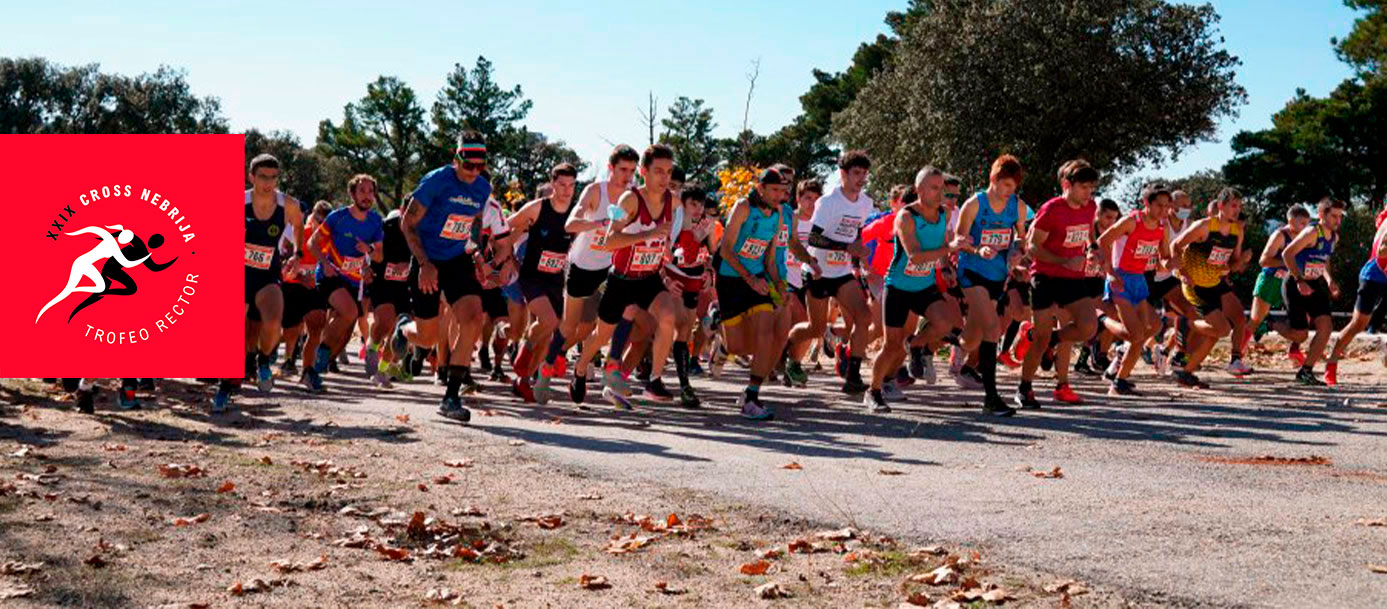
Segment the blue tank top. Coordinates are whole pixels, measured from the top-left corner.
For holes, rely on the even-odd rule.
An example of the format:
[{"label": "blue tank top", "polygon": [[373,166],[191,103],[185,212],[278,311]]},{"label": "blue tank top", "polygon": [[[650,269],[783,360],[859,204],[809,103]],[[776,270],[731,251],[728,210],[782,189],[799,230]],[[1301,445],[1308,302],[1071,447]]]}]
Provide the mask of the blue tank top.
[{"label": "blue tank top", "polygon": [[1315,221],[1312,225],[1316,231],[1316,239],[1313,245],[1305,248],[1298,252],[1296,256],[1296,263],[1301,268],[1302,274],[1307,280],[1315,280],[1323,277],[1328,266],[1329,259],[1333,252],[1338,236],[1329,236],[1319,223]]},{"label": "blue tank top", "polygon": [[[907,292],[919,292],[936,284],[936,269],[941,260],[937,259],[923,264],[910,263],[898,235],[893,238],[894,252],[885,281],[885,285]],[[947,211],[940,207],[938,221],[931,223],[913,207],[906,207],[914,224],[916,238],[922,250],[934,250],[944,247],[947,224]]]},{"label": "blue tank top", "polygon": [[978,205],[978,210],[971,227],[970,236],[975,247],[989,245],[1001,252],[990,260],[965,252],[959,252],[959,271],[971,271],[991,281],[1001,281],[1007,277],[1007,257],[1006,252],[1015,238],[1014,229],[1019,219],[1019,199],[1014,194],[1009,198],[1003,211],[999,214],[993,210],[984,190],[976,194]]},{"label": "blue tank top", "polygon": [[[773,247],[779,229],[781,213],[779,209],[773,210],[768,214],[756,205],[749,205],[750,209],[734,243],[734,250],[740,262],[747,272],[755,276],[764,276],[764,255],[768,247]],[[719,275],[731,277],[740,277],[726,260],[721,260]]]}]

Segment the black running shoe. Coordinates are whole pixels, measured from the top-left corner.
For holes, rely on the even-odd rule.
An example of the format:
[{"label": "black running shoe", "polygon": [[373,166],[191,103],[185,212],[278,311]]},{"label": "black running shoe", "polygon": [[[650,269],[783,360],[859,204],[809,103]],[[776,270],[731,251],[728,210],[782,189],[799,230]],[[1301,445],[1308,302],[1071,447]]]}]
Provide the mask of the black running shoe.
[{"label": "black running shoe", "polygon": [[576,404],[583,404],[584,402],[587,390],[587,380],[585,375],[575,375],[570,383],[569,392],[572,402]]},{"label": "black running shoe", "polygon": [[1034,389],[1029,389],[1024,391],[1018,387],[1013,398],[1018,407],[1025,409],[1040,409],[1041,405],[1035,396]]},{"label": "black running shoe", "polygon": [[647,396],[654,400],[662,402],[669,402],[673,400],[675,396],[666,388],[661,378],[656,378],[645,383],[645,388]]},{"label": "black running shoe", "polygon": [[1323,387],[1328,385],[1320,379],[1315,377],[1313,370],[1307,367],[1303,367],[1298,370],[1295,379],[1297,383],[1304,386],[1317,387]]},{"label": "black running shoe", "polygon": [[93,388],[88,390],[77,390],[77,407],[79,411],[84,414],[94,414],[94,401],[96,390],[93,386]]},{"label": "black running shoe", "polygon": [[1001,397],[997,395],[991,395],[985,397],[982,410],[985,415],[1003,417],[1008,417],[1013,416],[1017,411],[1013,408],[1009,407]]},{"label": "black running shoe", "polygon": [[861,395],[869,389],[869,386],[861,380],[853,379],[848,379],[842,385],[841,390],[844,394],[853,395]]}]

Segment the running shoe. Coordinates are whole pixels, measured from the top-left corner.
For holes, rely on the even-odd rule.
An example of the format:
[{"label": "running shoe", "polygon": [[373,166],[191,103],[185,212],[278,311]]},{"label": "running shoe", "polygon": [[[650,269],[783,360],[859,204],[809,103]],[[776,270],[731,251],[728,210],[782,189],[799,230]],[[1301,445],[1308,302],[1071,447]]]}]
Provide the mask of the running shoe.
[{"label": "running shoe", "polygon": [[467,396],[475,395],[481,391],[480,385],[472,378],[470,374],[464,374],[459,390],[460,391],[460,395]]},{"label": "running shoe", "polygon": [[[76,393],[76,403],[78,411],[84,414],[94,414],[94,401],[96,390],[94,387],[92,389],[84,390],[79,389]],[[215,400],[214,402],[214,411],[216,411]]]},{"label": "running shoe", "polygon": [[1111,396],[1139,396],[1140,394],[1136,391],[1133,383],[1126,379],[1116,379],[1111,382],[1108,394]]},{"label": "running shoe", "polygon": [[1325,371],[1323,377],[1324,384],[1330,387],[1337,387],[1337,373],[1338,361],[1330,361],[1325,363]]},{"label": "running shoe", "polygon": [[232,388],[227,383],[221,383],[218,388],[211,405],[211,413],[215,414],[222,413],[227,411],[232,392]]},{"label": "running shoe", "polygon": [[1154,366],[1158,375],[1163,376],[1168,375],[1170,371],[1168,355],[1163,344],[1158,343],[1153,349]]},{"label": "running shoe", "polygon": [[1042,406],[1036,398],[1034,390],[1030,389],[1023,390],[1019,386],[1012,398],[1019,408],[1026,409],[1038,409]]},{"label": "running shoe", "polygon": [[127,387],[122,387],[118,396],[118,407],[122,410],[137,410],[141,408],[140,403],[136,395],[135,387],[131,386]]},{"label": "running shoe", "polygon": [[552,365],[552,376],[556,378],[564,378],[567,374],[567,358],[561,355],[557,357]]},{"label": "running shoe", "polygon": [[661,402],[671,402],[675,397],[665,386],[661,378],[657,377],[645,382],[645,393],[651,399]]},{"label": "running shoe", "polygon": [[895,386],[899,388],[903,388],[911,386],[916,383],[916,379],[910,375],[905,367],[901,367],[897,372],[894,381]]},{"label": "running shoe", "polygon": [[1152,350],[1144,346],[1141,351],[1141,355],[1142,361],[1148,365],[1155,366],[1155,362]]},{"label": "running shoe", "polygon": [[1000,396],[994,395],[985,396],[982,409],[983,413],[990,416],[1008,417],[1013,416],[1016,412],[1016,410],[1008,406]]},{"label": "running shoe", "polygon": [[387,374],[385,372],[378,369],[372,376],[372,382],[374,384],[382,389],[390,389],[393,387],[392,378]]},{"label": "running shoe", "polygon": [[1044,351],[1040,364],[1040,369],[1047,372],[1053,369],[1055,358],[1055,351],[1052,346]]},{"label": "running shoe", "polygon": [[632,392],[626,380],[617,367],[615,365],[604,368],[602,377],[604,388],[612,389],[618,393],[623,397],[630,397]]},{"label": "running shoe", "polygon": [[630,398],[616,391],[610,386],[605,386],[602,392],[604,398],[618,409],[628,411],[633,410],[633,406]]},{"label": "running shoe", "polygon": [[860,380],[852,378],[845,380],[841,388],[842,393],[850,395],[859,395],[868,390],[869,386]]},{"label": "running shoe", "polygon": [[584,404],[587,388],[587,379],[585,375],[577,375],[570,381],[569,390],[570,399],[575,404]]},{"label": "running shoe", "polygon": [[697,358],[691,358],[688,365],[687,374],[692,377],[699,377],[704,375],[705,371]]},{"label": "running shoe", "polygon": [[967,357],[963,353],[961,348],[957,346],[952,346],[950,350],[949,363],[949,371],[951,375],[957,375],[966,364]]},{"label": "running shoe", "polygon": [[881,392],[884,398],[889,402],[904,402],[908,398],[895,382],[885,382]]},{"label": "running shoe", "polygon": [[1298,371],[1295,380],[1300,384],[1306,386],[1317,387],[1326,386],[1326,383],[1315,377],[1312,369],[1307,367],[1302,366]]},{"label": "running shoe", "polygon": [[786,366],[785,372],[785,376],[795,387],[805,387],[807,383],[808,375],[799,362],[791,360]]},{"label": "running shoe", "polygon": [[536,402],[541,405],[547,404],[550,398],[550,388],[552,380],[555,376],[554,369],[551,365],[544,365],[540,367],[540,372],[537,376],[532,390]]},{"label": "running shoe", "polygon": [[1022,363],[1018,359],[1014,358],[1012,353],[1009,351],[1003,351],[998,357],[998,362],[1010,369],[1016,369],[1021,367]]},{"label": "running shoe", "polygon": [[912,348],[910,351],[909,362],[909,371],[912,376],[917,379],[922,378],[925,354],[923,349],[916,349]]},{"label": "running shoe", "polygon": [[689,409],[697,409],[701,407],[701,402],[693,388],[690,386],[681,389],[679,401],[681,407]]},{"label": "running shoe", "polygon": [[324,389],[321,377],[314,368],[308,368],[301,377],[301,383],[312,393],[321,393]]},{"label": "running shoe", "polygon": [[874,414],[881,414],[890,413],[891,409],[884,397],[884,391],[872,390],[867,393],[863,399],[863,405],[866,410]]},{"label": "running shoe", "polygon": [[444,417],[466,423],[470,422],[471,414],[470,410],[462,405],[462,399],[456,396],[450,397],[445,396],[442,400],[437,413]]},{"label": "running shoe", "polygon": [[1249,366],[1240,358],[1234,357],[1229,363],[1226,368],[1227,372],[1235,376],[1244,376],[1252,373],[1253,369]]},{"label": "running shoe", "polygon": [[257,388],[263,393],[268,393],[273,389],[274,381],[274,375],[269,363],[265,362],[258,365],[257,374]]},{"label": "running shoe", "polygon": [[1073,405],[1082,405],[1084,402],[1080,396],[1076,393],[1068,383],[1062,383],[1057,386],[1053,394],[1055,401]]},{"label": "running shoe", "polygon": [[1090,352],[1090,361],[1094,370],[1103,370],[1108,368],[1111,363],[1111,360],[1106,352],[1103,351],[1096,340],[1089,343],[1087,350]]},{"label": "running shoe", "polygon": [[840,344],[835,347],[835,353],[834,357],[835,363],[835,373],[841,378],[846,378],[847,374],[848,358],[848,346],[844,344]]},{"label": "running shoe", "polygon": [[933,352],[927,350],[922,362],[922,375],[918,377],[928,385],[935,385],[938,381]]},{"label": "running shoe", "polygon": [[411,315],[405,314],[400,314],[397,319],[391,334],[390,341],[390,349],[397,359],[406,356],[412,355],[407,338],[404,333],[403,327],[412,321]]},{"label": "running shoe", "polygon": [[1195,375],[1182,369],[1173,369],[1171,375],[1180,387],[1199,389],[1205,389],[1210,388],[1208,384],[1204,382]]},{"label": "running shoe", "polygon": [[984,388],[981,380],[971,368],[962,367],[956,372],[951,369],[950,371],[957,385],[961,388],[967,390],[976,390]]},{"label": "running shoe", "polygon": [[378,371],[378,367],[380,360],[380,350],[379,346],[373,345],[363,347],[362,357],[364,364],[364,368],[368,377],[372,376]]},{"label": "running shoe", "polygon": [[1014,357],[1016,361],[1023,361],[1026,357],[1032,345],[1032,340],[1030,336],[1030,332],[1033,327],[1033,322],[1028,320],[1022,322],[1018,330],[1014,343]]},{"label": "running shoe", "polygon": [[1121,362],[1125,359],[1127,346],[1125,344],[1119,345],[1115,348],[1115,355],[1111,358],[1109,363],[1104,372],[1104,378],[1110,381],[1115,380],[1118,372],[1121,367]]},{"label": "running shoe", "polygon": [[756,421],[762,421],[774,419],[774,413],[759,402],[759,395],[749,395],[744,390],[739,396],[737,403],[741,416],[746,419]]}]

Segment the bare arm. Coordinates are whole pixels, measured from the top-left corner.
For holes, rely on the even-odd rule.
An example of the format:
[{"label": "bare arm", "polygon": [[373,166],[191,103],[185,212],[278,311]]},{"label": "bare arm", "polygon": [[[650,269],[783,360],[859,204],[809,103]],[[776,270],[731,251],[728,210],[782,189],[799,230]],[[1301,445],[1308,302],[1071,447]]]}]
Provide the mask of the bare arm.
[{"label": "bare arm", "polygon": [[596,210],[601,194],[599,186],[595,183],[586,187],[579,200],[577,213],[571,214],[565,225],[565,231],[572,233],[580,233],[604,228],[608,224],[607,220],[598,221],[581,219],[587,217]]},{"label": "bare arm", "polygon": [[1306,226],[1297,236],[1283,251],[1282,256],[1282,261],[1290,274],[1299,280],[1304,280],[1303,271],[1295,261],[1296,255],[1306,247],[1313,243],[1316,238],[1316,226]]},{"label": "bare arm", "polygon": [[1135,228],[1137,220],[1135,216],[1129,215],[1120,220],[1097,238],[1101,256],[1101,262],[1104,273],[1109,276],[1113,273],[1112,262],[1112,249],[1117,239],[1125,235],[1129,235]]},{"label": "bare arm", "polygon": [[1182,231],[1177,235],[1175,240],[1171,245],[1171,253],[1173,258],[1180,258],[1189,245],[1205,241],[1208,237],[1209,232],[1208,225],[1208,219],[1206,218],[1195,222]]},{"label": "bare arm", "polygon": [[742,265],[735,249],[735,235],[738,235],[750,211],[750,203],[744,199],[737,202],[734,206],[724,232],[724,237],[720,245],[721,259],[740,276],[749,283],[754,277]]},{"label": "bare arm", "polygon": [[954,246],[957,251],[977,255],[977,244],[971,243],[971,229],[978,211],[979,202],[975,194],[959,210],[959,219],[955,227]]},{"label": "bare arm", "polygon": [[1267,242],[1259,259],[1259,264],[1264,268],[1284,268],[1284,262],[1277,256],[1277,252],[1284,240],[1284,232],[1278,229]]},{"label": "bare arm", "polygon": [[633,234],[629,234],[622,232],[625,228],[637,219],[637,198],[634,193],[628,192],[623,194],[618,204],[623,212],[621,219],[611,222],[607,228],[607,234],[606,249],[615,250],[644,241],[661,230],[668,230],[668,226],[662,225],[651,230]]},{"label": "bare arm", "polygon": [[[507,219],[507,223],[512,233],[522,233],[529,230],[537,219],[542,204],[542,200],[537,199],[526,204],[519,210]],[[574,221],[570,218],[564,227],[567,229],[569,223]]]},{"label": "bare arm", "polygon": [[402,232],[412,255],[422,267],[426,265],[431,267],[432,263],[428,258],[423,247],[418,231],[419,224],[427,211],[426,207],[415,199],[411,197],[407,205],[401,220]]}]

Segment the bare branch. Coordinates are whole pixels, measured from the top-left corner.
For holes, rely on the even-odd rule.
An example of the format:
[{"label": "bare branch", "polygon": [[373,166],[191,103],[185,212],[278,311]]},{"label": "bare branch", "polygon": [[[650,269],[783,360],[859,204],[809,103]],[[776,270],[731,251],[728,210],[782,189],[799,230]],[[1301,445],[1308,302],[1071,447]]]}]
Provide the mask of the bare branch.
[{"label": "bare branch", "polygon": [[658,101],[653,95],[653,91],[650,91],[648,99],[648,110],[644,110],[638,107],[637,111],[641,118],[643,124],[647,126],[649,135],[649,146],[655,143],[654,131],[655,133],[655,126],[658,121],[657,105]]},{"label": "bare branch", "polygon": [[746,136],[749,125],[749,109],[753,96],[756,82],[759,77],[761,59],[759,57],[751,62],[752,70],[746,77],[749,82],[749,86],[745,104],[742,128],[739,136],[742,140],[741,144],[742,150],[742,163],[745,164],[749,157],[750,138]]}]

